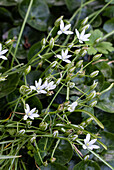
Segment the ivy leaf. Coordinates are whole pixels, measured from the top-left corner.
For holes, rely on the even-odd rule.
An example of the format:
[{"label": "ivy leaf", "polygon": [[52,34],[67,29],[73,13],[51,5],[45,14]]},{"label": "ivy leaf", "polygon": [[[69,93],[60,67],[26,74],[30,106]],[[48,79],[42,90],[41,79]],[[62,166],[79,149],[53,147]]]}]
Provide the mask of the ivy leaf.
[{"label": "ivy leaf", "polygon": [[111,19],[105,22],[104,26],[103,24],[103,29],[108,33],[114,30],[114,18]]},{"label": "ivy leaf", "polygon": [[114,51],[114,48],[112,47],[112,43],[108,42],[101,42],[97,44],[96,47],[98,51],[99,52],[104,54],[108,54],[108,52],[110,52]]},{"label": "ivy leaf", "polygon": [[85,169],[94,170],[101,170],[99,166],[95,161],[89,160],[87,161],[81,161],[77,164],[74,166],[73,170],[80,170],[78,169],[83,170],[87,170]]}]

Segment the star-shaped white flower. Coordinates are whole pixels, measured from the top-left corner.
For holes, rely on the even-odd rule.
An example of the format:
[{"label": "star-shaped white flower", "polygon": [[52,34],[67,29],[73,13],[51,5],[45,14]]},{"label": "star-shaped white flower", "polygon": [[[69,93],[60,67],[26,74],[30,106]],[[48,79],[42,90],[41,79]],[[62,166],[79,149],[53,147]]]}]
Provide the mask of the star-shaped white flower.
[{"label": "star-shaped white flower", "polygon": [[56,33],[59,35],[61,35],[63,33],[67,35],[72,34],[74,33],[71,31],[69,31],[69,29],[71,26],[71,24],[69,24],[65,26],[64,27],[64,23],[62,19],[60,22],[60,30]]},{"label": "star-shaped white flower", "polygon": [[70,105],[68,105],[68,109],[67,110],[71,112],[72,112],[76,109],[74,108],[79,104],[76,102],[74,102]]},{"label": "star-shaped white flower", "polygon": [[2,44],[0,42],[0,58],[4,60],[8,60],[6,59],[8,58],[3,55],[8,51],[7,49],[3,50],[2,49]]},{"label": "star-shaped white flower", "polygon": [[90,134],[87,134],[85,140],[84,138],[84,142],[83,149],[88,149],[86,148],[92,149],[90,150],[101,148],[97,145],[93,145],[97,140],[98,139],[94,139],[90,141]]},{"label": "star-shaped white flower", "polygon": [[[77,38],[78,38],[80,43],[83,43],[83,41],[89,41],[89,39],[88,39],[90,37],[91,34],[89,33],[89,34],[85,34],[85,29],[81,33],[80,35],[77,29],[75,29],[75,32],[76,32]],[[85,34],[85,35],[84,34]]]},{"label": "star-shaped white flower", "polygon": [[52,81],[48,83],[47,79],[44,83],[45,89],[45,90],[50,91],[48,90],[52,90],[56,88],[56,84],[54,84],[54,81]]},{"label": "star-shaped white flower", "polygon": [[68,49],[66,49],[65,52],[62,50],[61,55],[56,55],[57,58],[61,59],[67,63],[71,63],[71,61],[67,58],[69,58],[73,55],[68,55]]},{"label": "star-shaped white flower", "polygon": [[33,90],[36,90],[38,93],[39,94],[43,93],[44,94],[48,93],[44,90],[43,90],[45,86],[46,85],[41,85],[42,83],[42,79],[40,78],[38,82],[36,80],[35,82],[35,86],[31,86],[29,87]]},{"label": "star-shaped white flower", "polygon": [[30,110],[30,107],[27,103],[25,106],[25,110],[24,108],[25,112],[25,116],[23,118],[24,120],[28,120],[26,119],[29,118],[33,120],[34,120],[35,117],[39,117],[39,114],[37,114],[38,112],[39,111],[35,109],[37,108],[32,108],[34,109]]}]

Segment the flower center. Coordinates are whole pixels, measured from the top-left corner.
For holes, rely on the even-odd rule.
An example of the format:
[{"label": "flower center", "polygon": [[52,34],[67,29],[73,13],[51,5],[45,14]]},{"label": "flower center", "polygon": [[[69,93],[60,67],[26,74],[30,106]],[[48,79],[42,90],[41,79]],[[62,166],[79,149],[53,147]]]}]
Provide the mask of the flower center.
[{"label": "flower center", "polygon": [[29,116],[32,114],[29,112],[28,115]]},{"label": "flower center", "polygon": [[89,146],[89,143],[85,144],[88,146]]}]

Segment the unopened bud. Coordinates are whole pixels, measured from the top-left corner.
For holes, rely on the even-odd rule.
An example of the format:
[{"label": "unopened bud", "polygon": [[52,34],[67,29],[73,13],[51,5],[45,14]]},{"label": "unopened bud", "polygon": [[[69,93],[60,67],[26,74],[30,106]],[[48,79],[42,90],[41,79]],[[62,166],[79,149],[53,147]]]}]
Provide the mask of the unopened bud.
[{"label": "unopened bud", "polygon": [[18,133],[22,135],[25,133],[25,129],[23,129],[18,132]]},{"label": "unopened bud", "polygon": [[63,128],[61,128],[62,133],[63,132],[65,132],[67,131]]},{"label": "unopened bud", "polygon": [[25,72],[24,70],[25,75],[29,74],[31,70],[31,66],[29,65],[25,70]]},{"label": "unopened bud", "polygon": [[51,50],[54,46],[54,39],[52,37],[49,42],[49,46]]},{"label": "unopened bud", "polygon": [[91,90],[95,89],[98,83],[99,82],[95,82],[94,80],[94,82],[90,87]]},{"label": "unopened bud", "polygon": [[95,71],[90,74],[91,78],[93,78],[99,74],[99,71],[97,71],[99,70]]},{"label": "unopened bud", "polygon": [[47,159],[44,163],[43,161],[43,164],[45,167],[49,165],[48,164]]},{"label": "unopened bud", "polygon": [[84,29],[86,31],[90,26],[90,24],[85,25],[84,28],[83,26],[81,30],[83,31]]},{"label": "unopened bud", "polygon": [[11,45],[13,42],[14,41],[10,39],[6,41],[5,44],[7,45]]},{"label": "unopened bud", "polygon": [[78,137],[78,135],[74,135],[70,137],[70,140],[75,141]]},{"label": "unopened bud", "polygon": [[81,55],[82,57],[86,55],[87,51],[88,50],[83,50],[81,53]]},{"label": "unopened bud", "polygon": [[32,91],[28,86],[24,85],[22,85],[19,90],[20,93],[24,95],[26,94],[30,94]]},{"label": "unopened bud", "polygon": [[82,22],[81,24],[84,25],[88,22],[88,17],[86,17]]},{"label": "unopened bud", "polygon": [[90,103],[90,107],[94,107],[97,103],[97,101],[94,101]]},{"label": "unopened bud", "polygon": [[103,54],[98,54],[93,57],[93,61],[95,61],[99,59],[102,55]]},{"label": "unopened bud", "polygon": [[44,48],[46,43],[46,39],[44,37],[41,41],[42,48]]},{"label": "unopened bud", "polygon": [[93,99],[96,95],[96,91],[92,91],[87,97],[86,99],[89,100]]},{"label": "unopened bud", "polygon": [[72,43],[71,43],[67,45],[69,46],[67,47],[71,48],[75,45]]},{"label": "unopened bud", "polygon": [[37,136],[33,136],[30,140],[32,144],[35,140],[37,138],[35,137]]},{"label": "unopened bud", "polygon": [[76,67],[73,67],[69,69],[70,74],[71,73],[75,71]]},{"label": "unopened bud", "polygon": [[88,161],[89,157],[89,155],[85,155],[87,156],[84,156],[84,161]]},{"label": "unopened bud", "polygon": [[56,137],[57,137],[59,133],[58,130],[56,130],[53,132],[53,136]]},{"label": "unopened bud", "polygon": [[97,41],[94,42],[99,43],[100,42],[101,38],[101,37],[95,40]]},{"label": "unopened bud", "polygon": [[74,53],[76,54],[79,54],[81,50],[82,49],[78,49],[77,51],[76,49]]},{"label": "unopened bud", "polygon": [[53,157],[51,158],[50,159],[51,163],[55,162],[56,160],[57,159]]},{"label": "unopened bud", "polygon": [[58,62],[57,61],[53,61],[51,64],[52,69],[54,67],[55,67]]},{"label": "unopened bud", "polygon": [[63,18],[63,16],[59,17],[55,22],[54,24],[57,28],[60,24],[60,22]]},{"label": "unopened bud", "polygon": [[81,67],[83,63],[83,60],[81,60],[77,62],[76,67],[77,68]]},{"label": "unopened bud", "polygon": [[74,82],[69,82],[68,85],[70,88],[74,88],[75,84]]},{"label": "unopened bud", "polygon": [[41,122],[39,125],[39,128],[42,130],[46,130],[48,126],[49,125],[45,122]]}]

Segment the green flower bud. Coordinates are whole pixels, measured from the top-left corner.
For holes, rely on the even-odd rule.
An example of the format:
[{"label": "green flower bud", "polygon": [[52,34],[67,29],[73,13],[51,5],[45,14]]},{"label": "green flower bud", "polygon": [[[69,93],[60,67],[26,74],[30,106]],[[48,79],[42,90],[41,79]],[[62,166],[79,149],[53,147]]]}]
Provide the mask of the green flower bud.
[{"label": "green flower bud", "polygon": [[57,159],[53,157],[51,158],[50,159],[51,163],[55,162],[56,160]]},{"label": "green flower bud", "polygon": [[70,74],[71,73],[75,71],[76,67],[73,67],[69,69]]},{"label": "green flower bud", "polygon": [[11,45],[13,42],[14,41],[10,39],[6,41],[5,44],[7,45]]},{"label": "green flower bud", "polygon": [[89,118],[85,121],[86,123],[86,125],[88,125],[92,122],[93,118]]},{"label": "green flower bud", "polygon": [[25,129],[23,129],[17,132],[22,135],[25,133]]},{"label": "green flower bud", "polygon": [[20,93],[24,95],[26,94],[30,94],[32,91],[28,86],[24,85],[22,85],[19,90]]},{"label": "green flower bud", "polygon": [[31,66],[29,65],[25,70],[25,72],[24,70],[25,75],[29,74],[31,70]]},{"label": "green flower bud", "polygon": [[93,61],[95,61],[99,59],[102,55],[103,54],[98,54],[93,57]]},{"label": "green flower bud", "polygon": [[41,41],[41,44],[44,45],[46,44],[46,39],[44,37]]},{"label": "green flower bud", "polygon": [[97,41],[94,42],[99,43],[100,42],[101,38],[101,37],[95,40]]},{"label": "green flower bud", "polygon": [[91,78],[93,78],[99,74],[99,71],[97,71],[99,70],[95,71],[90,74]]},{"label": "green flower bud", "polygon": [[54,24],[57,28],[60,24],[60,22],[63,18],[63,16],[59,17],[55,22]]},{"label": "green flower bud", "polygon": [[74,53],[78,55],[80,53],[81,49],[77,49],[79,50],[75,50]]},{"label": "green flower bud", "polygon": [[68,46],[70,48],[71,48],[75,45],[73,43],[69,43]]},{"label": "green flower bud", "polygon": [[57,137],[59,133],[58,130],[56,130],[53,132],[53,136],[56,137]]},{"label": "green flower bud", "polygon": [[43,164],[45,167],[49,165],[48,164],[47,159],[44,163],[43,161]]},{"label": "green flower bud", "polygon": [[90,87],[91,90],[95,89],[98,83],[99,82],[95,82],[94,80],[94,82]]},{"label": "green flower bud", "polygon": [[92,91],[87,97],[86,99],[89,100],[93,99],[96,95],[96,91]]},{"label": "green flower bud", "polygon": [[77,62],[76,67],[77,68],[81,67],[83,63],[83,60],[81,60]]},{"label": "green flower bud", "polygon": [[83,25],[85,25],[88,21],[88,17],[87,17],[80,23]]},{"label": "green flower bud", "polygon": [[41,122],[39,125],[39,128],[42,130],[46,130],[48,126],[49,125],[45,122]]},{"label": "green flower bud", "polygon": [[2,74],[0,72],[0,77],[0,81],[5,81],[7,79],[5,78],[9,76],[8,75],[4,76],[1,76]]},{"label": "green flower bud", "polygon": [[56,66],[58,62],[57,61],[53,61],[51,64],[51,66],[52,68]]},{"label": "green flower bud", "polygon": [[97,103],[97,101],[94,101],[90,103],[90,107],[94,107]]},{"label": "green flower bud", "polygon": [[74,135],[70,137],[70,140],[75,141],[78,137],[78,135]]},{"label": "green flower bud", "polygon": [[35,137],[37,136],[33,136],[30,140],[32,144],[35,140],[37,138]]},{"label": "green flower bud", "polygon": [[70,88],[74,88],[75,84],[74,82],[69,82],[68,85]]},{"label": "green flower bud", "polygon": [[84,26],[84,28],[83,26],[81,30],[84,31],[82,30],[86,30],[91,26],[88,24]]},{"label": "green flower bud", "polygon": [[52,37],[49,42],[49,46],[51,50],[54,46],[54,39]]},{"label": "green flower bud", "polygon": [[62,133],[63,132],[65,132],[67,131],[63,128],[61,128]]},{"label": "green flower bud", "polygon": [[87,51],[88,50],[83,50],[82,49],[81,54],[82,57],[86,55]]},{"label": "green flower bud", "polygon": [[85,155],[87,156],[84,156],[84,161],[88,161],[89,157],[89,155]]}]

